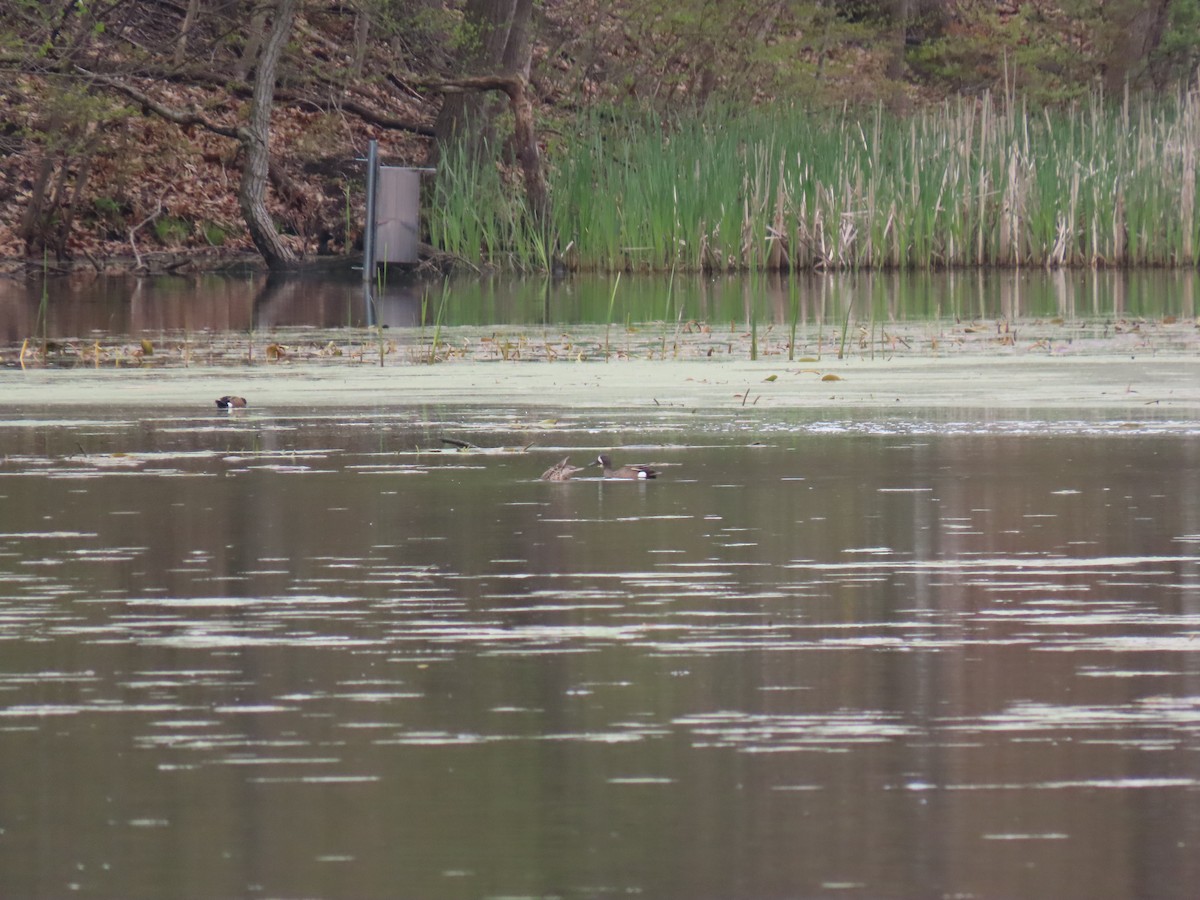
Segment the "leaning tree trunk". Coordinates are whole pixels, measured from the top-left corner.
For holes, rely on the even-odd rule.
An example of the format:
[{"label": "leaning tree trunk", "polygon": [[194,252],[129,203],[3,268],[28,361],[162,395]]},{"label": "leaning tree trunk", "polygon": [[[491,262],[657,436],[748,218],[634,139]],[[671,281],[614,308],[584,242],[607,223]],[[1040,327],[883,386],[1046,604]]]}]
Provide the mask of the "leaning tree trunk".
[{"label": "leaning tree trunk", "polygon": [[285,268],[296,260],[296,256],[282,240],[275,228],[265,202],[265,195],[269,172],[270,117],[273,105],[276,70],[291,29],[298,0],[279,0],[270,32],[258,58],[255,72],[254,85],[248,120],[238,131],[243,147],[244,161],[239,189],[239,203],[253,242],[271,269]]}]

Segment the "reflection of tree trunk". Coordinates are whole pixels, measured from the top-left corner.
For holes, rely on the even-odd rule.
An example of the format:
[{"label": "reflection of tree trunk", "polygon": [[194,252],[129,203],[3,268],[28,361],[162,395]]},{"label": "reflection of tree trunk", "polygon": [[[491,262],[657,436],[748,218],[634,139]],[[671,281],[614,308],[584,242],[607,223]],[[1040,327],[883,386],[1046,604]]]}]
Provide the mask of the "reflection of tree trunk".
[{"label": "reflection of tree trunk", "polygon": [[[265,332],[275,328],[305,325],[326,328],[342,327],[350,323],[357,327],[365,322],[363,292],[360,280],[314,279],[307,270],[303,272],[271,271],[256,285],[251,304],[230,304],[229,309],[250,309],[249,321],[223,323],[228,330]],[[392,327],[420,326],[422,302],[427,290],[419,284],[389,284],[383,286],[381,293],[374,298],[379,324]],[[261,359],[262,347],[256,347],[256,359]]]},{"label": "reflection of tree trunk", "polygon": [[282,325],[293,324],[302,317],[292,313],[291,308],[297,304],[297,299],[302,284],[310,283],[282,272],[271,272],[262,282],[254,297],[252,305],[253,310],[250,327],[256,330],[263,330]]},{"label": "reflection of tree trunk", "polygon": [[245,155],[239,190],[239,202],[253,242],[270,268],[281,268],[295,261],[295,256],[276,231],[265,202],[265,195],[269,172],[270,117],[273,106],[276,70],[292,25],[298,0],[279,0],[269,36],[256,63],[253,93],[247,123],[238,131]]}]

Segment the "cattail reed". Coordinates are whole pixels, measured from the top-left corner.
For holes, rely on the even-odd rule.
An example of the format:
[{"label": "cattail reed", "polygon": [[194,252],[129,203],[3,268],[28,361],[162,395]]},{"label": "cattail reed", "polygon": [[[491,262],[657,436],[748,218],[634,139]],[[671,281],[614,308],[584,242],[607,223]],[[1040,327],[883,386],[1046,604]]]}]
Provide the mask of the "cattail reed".
[{"label": "cattail reed", "polygon": [[521,200],[520,184],[493,163],[480,162],[451,147],[440,167],[429,215],[432,242],[473,264],[536,270],[558,265],[592,271],[710,271],[918,269],[971,267],[1194,266],[1200,243],[1200,213],[1196,200],[1200,147],[1200,92],[1193,90],[1168,99],[1108,105],[1098,96],[1064,110],[1034,112],[1010,98],[955,99],[904,119],[877,109],[864,115],[819,113],[784,107],[769,110],[713,111],[669,121],[648,114],[582,118],[572,134],[546,154],[553,205],[548,244]]}]

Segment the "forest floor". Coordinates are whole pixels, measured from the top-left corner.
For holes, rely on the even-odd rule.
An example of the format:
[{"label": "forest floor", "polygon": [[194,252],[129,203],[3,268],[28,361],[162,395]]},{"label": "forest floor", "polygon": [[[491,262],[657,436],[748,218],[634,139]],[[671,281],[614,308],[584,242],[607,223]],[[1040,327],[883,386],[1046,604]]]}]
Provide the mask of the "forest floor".
[{"label": "forest floor", "polygon": [[[143,109],[140,114],[118,116],[94,133],[87,153],[60,154],[20,131],[0,144],[0,275],[93,271],[102,274],[210,271],[239,266],[264,267],[245,226],[237,195],[243,155],[238,141],[194,126],[182,128]],[[424,166],[431,142],[427,136],[441,103],[438,95],[398,90],[364,77],[345,96],[364,110],[364,115],[322,109],[302,97],[277,99],[271,118],[271,185],[265,200],[287,244],[307,260],[326,263],[359,253],[368,141],[378,140],[381,163]],[[86,186],[73,209],[65,253],[35,252],[31,257],[22,235],[22,221],[35,187],[48,169],[60,192],[76,190],[80,177]],[[234,125],[244,101],[222,82],[146,79],[133,82],[160,103],[178,110],[220,111],[213,116]],[[302,54],[330,54],[351,44],[353,19],[329,10],[316,12],[297,28],[294,41]],[[0,103],[7,107],[0,121],[40,123],[50,92],[47,81],[23,75],[0,88]],[[129,101],[119,94],[106,95],[118,105]]]}]

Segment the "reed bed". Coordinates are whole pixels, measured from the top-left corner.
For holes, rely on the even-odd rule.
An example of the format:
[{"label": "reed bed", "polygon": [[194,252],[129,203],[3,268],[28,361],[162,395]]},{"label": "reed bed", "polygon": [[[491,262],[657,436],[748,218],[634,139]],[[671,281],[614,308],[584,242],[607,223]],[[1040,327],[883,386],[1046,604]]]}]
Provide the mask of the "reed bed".
[{"label": "reed bed", "polygon": [[1172,98],[1108,104],[1098,97],[1067,110],[1034,112],[1010,98],[955,99],[913,116],[822,114],[781,107],[768,110],[710,112],[669,122],[649,114],[582,118],[572,134],[547,154],[553,203],[552,220],[539,229],[521,199],[521,189],[498,168],[450,151],[439,170],[429,221],[434,245],[472,262],[520,270],[556,266],[595,271],[732,271],[968,267],[1193,266],[1200,241],[1196,189],[1200,135],[1200,93],[1190,90]]}]

